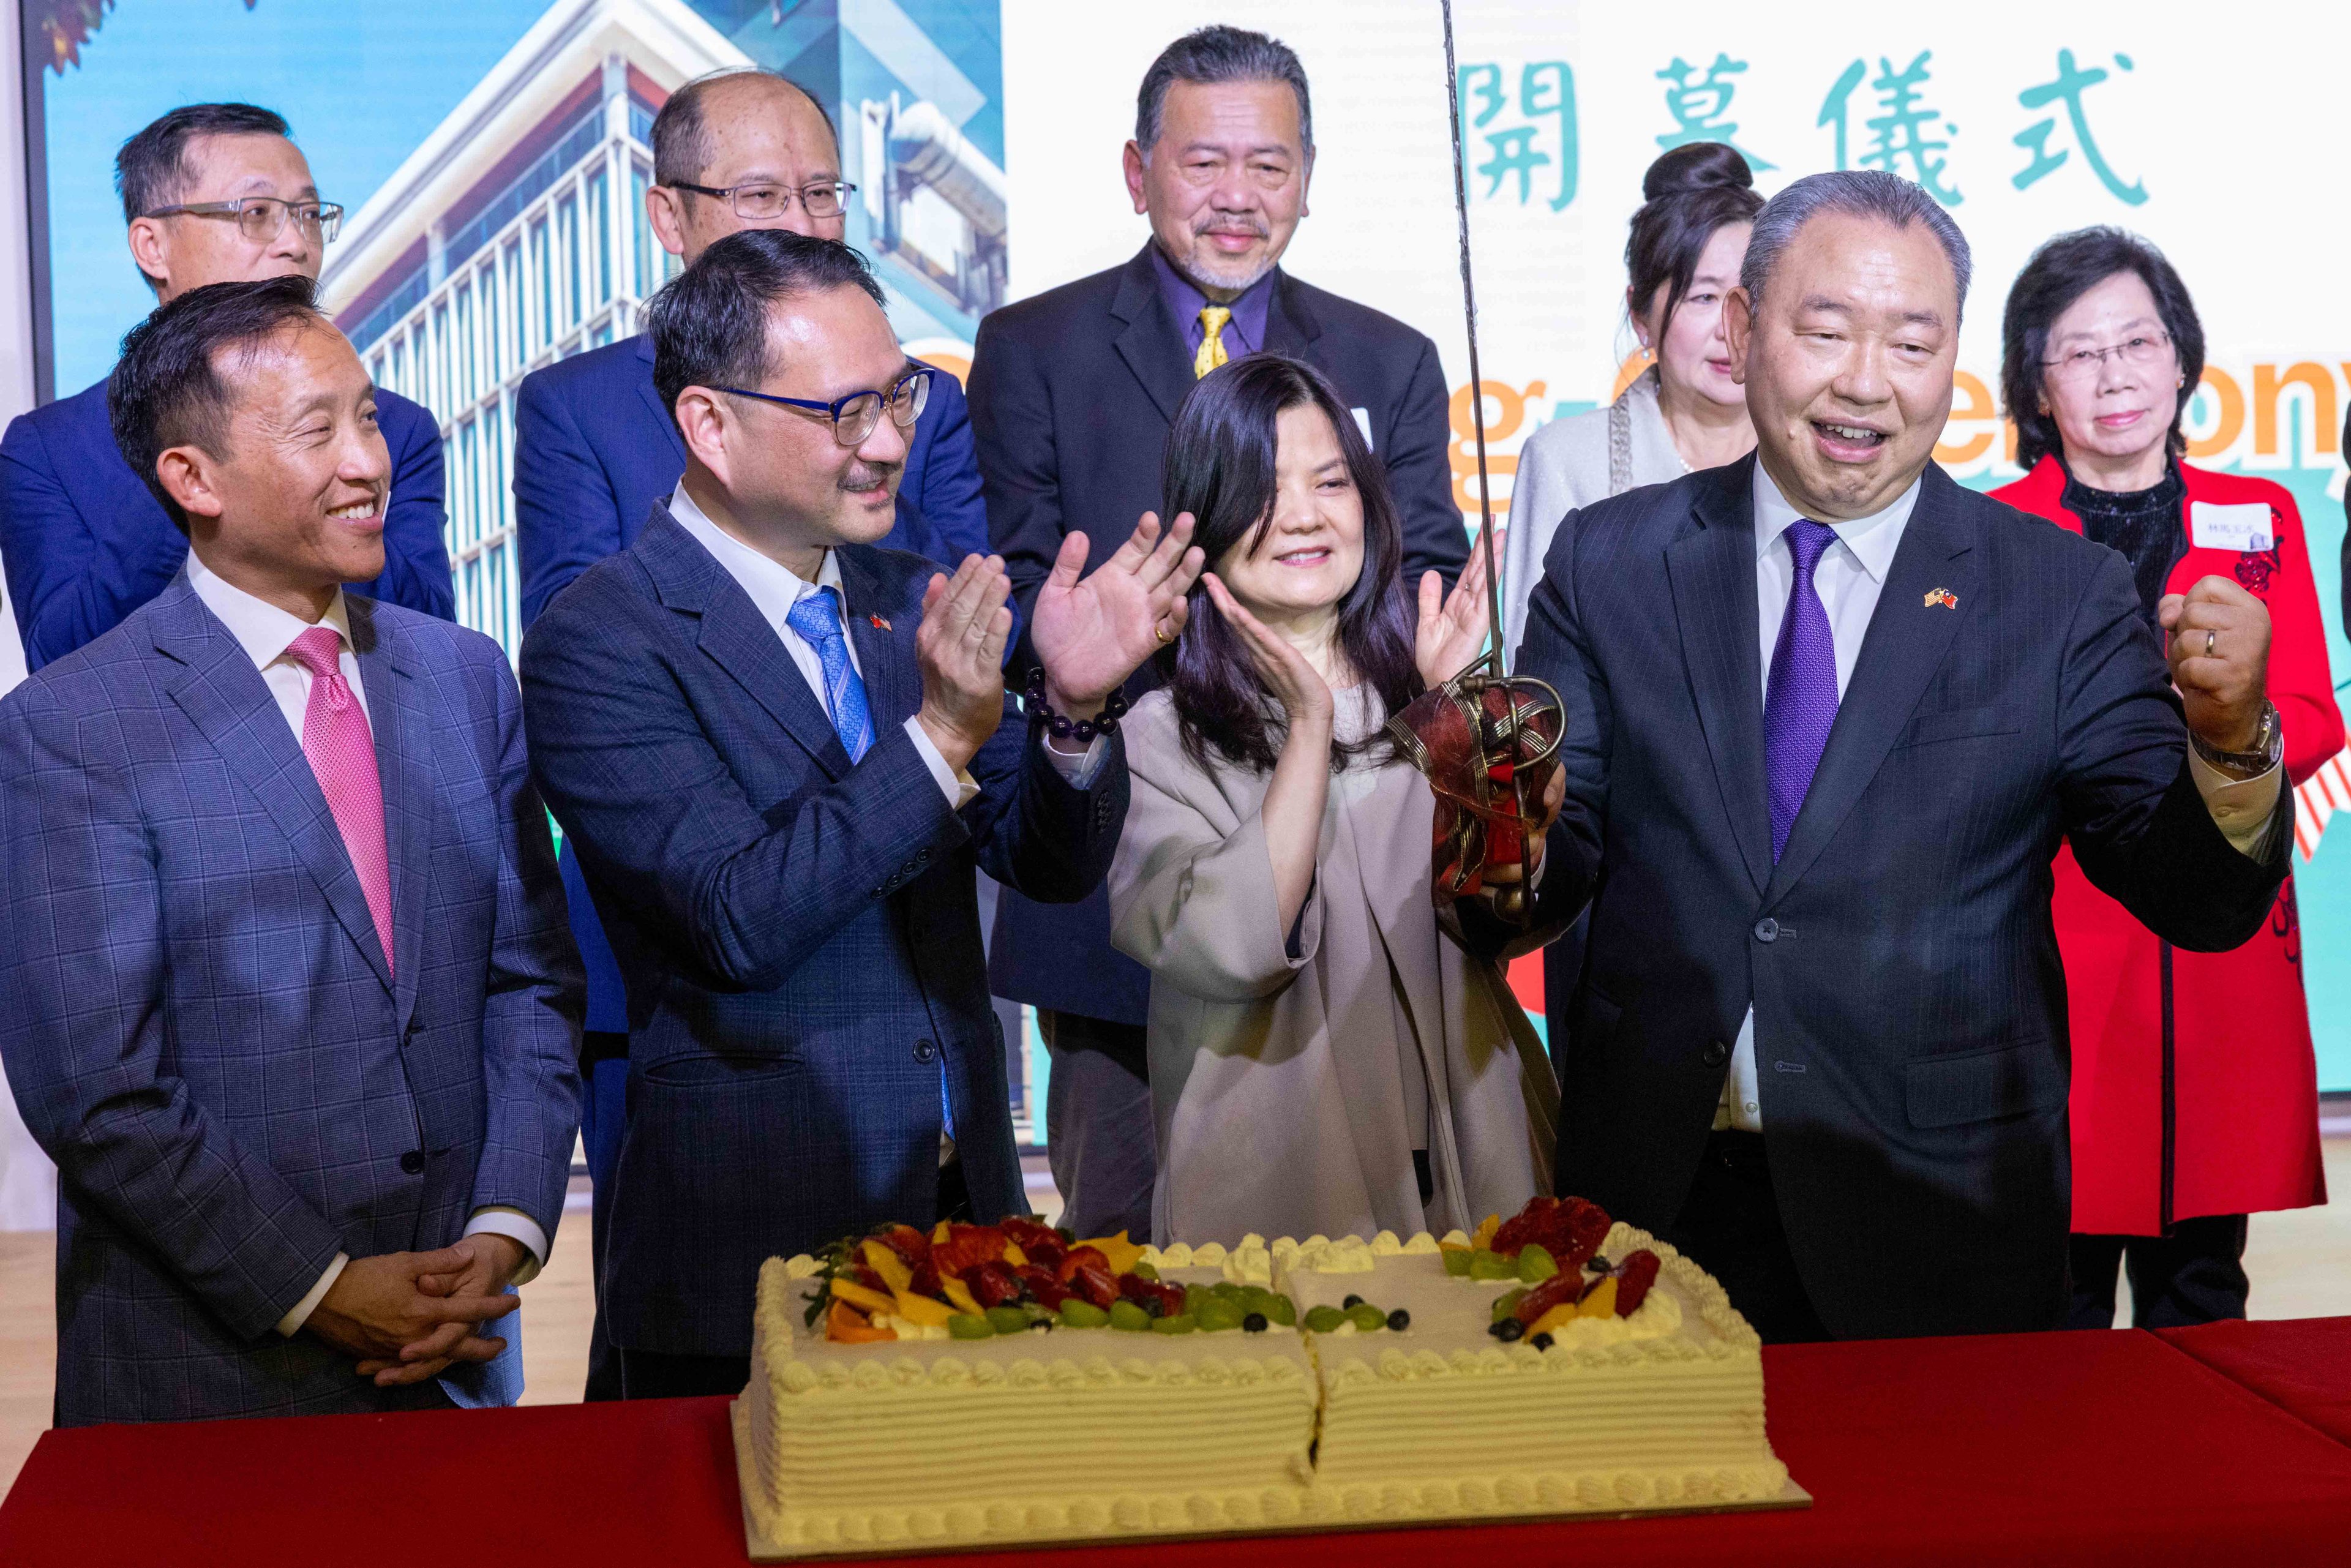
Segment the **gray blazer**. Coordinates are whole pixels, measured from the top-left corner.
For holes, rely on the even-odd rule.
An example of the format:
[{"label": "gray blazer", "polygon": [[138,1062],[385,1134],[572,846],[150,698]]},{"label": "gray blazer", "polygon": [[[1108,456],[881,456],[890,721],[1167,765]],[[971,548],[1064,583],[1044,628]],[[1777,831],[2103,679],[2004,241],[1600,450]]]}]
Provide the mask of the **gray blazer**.
[{"label": "gray blazer", "polygon": [[57,1417],[60,1424],[392,1410],[445,1402],[439,1388],[378,1389],[316,1336],[273,1332],[340,1251],[359,1257],[450,1245],[476,1208],[511,1206],[556,1235],[577,1125],[580,979],[543,809],[528,776],[519,695],[501,651],[485,636],[418,613],[352,597],[350,624],[383,781],[396,964],[388,964],[343,841],[302,749],[250,657],[182,577],[115,630],[38,671],[0,702],[0,1051],[28,1128],[59,1166]]},{"label": "gray blazer", "polygon": [[[1156,1239],[1237,1242],[1245,1232],[1306,1237],[1472,1227],[1488,1213],[1512,1214],[1535,1192],[1548,1193],[1558,1093],[1548,1059],[1492,957],[1472,954],[1440,935],[1431,904],[1429,834],[1435,804],[1425,779],[1405,762],[1354,762],[1330,783],[1312,888],[1291,942],[1280,927],[1260,810],[1269,776],[1186,755],[1172,700],[1164,689],[1144,697],[1123,723],[1134,795],[1110,881],[1113,942],[1152,971],[1149,1046],[1159,1157],[1153,1224]],[[1423,1207],[1411,1155],[1426,1146],[1436,1193]],[[1342,731],[1360,735],[1382,716],[1357,712],[1341,692]]]},{"label": "gray blazer", "polygon": [[1609,406],[1546,423],[1527,439],[1519,455],[1503,549],[1501,591],[1506,646],[1515,653],[1526,633],[1528,604],[1562,519],[1574,510],[1633,487],[1667,482],[1687,473],[1658,407],[1658,374],[1653,366]]}]

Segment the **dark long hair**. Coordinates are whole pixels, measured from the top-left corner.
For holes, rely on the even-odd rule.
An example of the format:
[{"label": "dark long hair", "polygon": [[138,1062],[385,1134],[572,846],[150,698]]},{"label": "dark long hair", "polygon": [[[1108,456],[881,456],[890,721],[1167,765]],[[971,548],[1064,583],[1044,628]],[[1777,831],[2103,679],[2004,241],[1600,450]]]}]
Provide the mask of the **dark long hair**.
[{"label": "dark long hair", "polygon": [[[1360,576],[1338,605],[1337,646],[1355,675],[1376,691],[1391,715],[1405,706],[1423,689],[1415,661],[1414,612],[1401,579],[1402,532],[1383,465],[1374,458],[1343,399],[1316,368],[1293,359],[1260,354],[1234,361],[1195,383],[1178,411],[1164,452],[1164,496],[1168,517],[1188,511],[1195,517],[1195,539],[1213,566],[1233,549],[1255,549],[1270,526],[1275,497],[1279,415],[1311,404],[1330,420],[1363,507],[1364,556]],[[1176,645],[1170,688],[1188,753],[1204,763],[1211,747],[1233,764],[1266,772],[1278,759],[1281,716],[1247,647],[1199,585],[1189,595],[1189,618]],[[1353,747],[1336,747],[1335,768],[1353,753],[1386,744],[1377,735]]]},{"label": "dark long hair", "polygon": [[1726,225],[1751,223],[1764,204],[1745,158],[1732,147],[1719,142],[1691,142],[1667,152],[1649,165],[1643,181],[1644,203],[1630,222],[1625,255],[1631,307],[1637,317],[1665,298],[1656,351],[1662,352],[1662,334],[1691,287],[1697,265],[1716,232]]},{"label": "dark long hair", "polygon": [[2002,397],[2018,433],[2017,463],[2030,472],[2045,454],[2064,455],[2054,415],[2040,412],[2049,340],[2053,322],[2086,292],[2107,278],[2125,272],[2135,273],[2147,287],[2173,346],[2183,381],[2168,439],[2168,451],[2174,460],[2186,455],[2184,421],[2205,363],[2205,340],[2199,319],[2182,278],[2158,249],[2146,239],[2116,227],[2097,226],[2053,236],[2035,251],[2011,287],[2003,315]]}]

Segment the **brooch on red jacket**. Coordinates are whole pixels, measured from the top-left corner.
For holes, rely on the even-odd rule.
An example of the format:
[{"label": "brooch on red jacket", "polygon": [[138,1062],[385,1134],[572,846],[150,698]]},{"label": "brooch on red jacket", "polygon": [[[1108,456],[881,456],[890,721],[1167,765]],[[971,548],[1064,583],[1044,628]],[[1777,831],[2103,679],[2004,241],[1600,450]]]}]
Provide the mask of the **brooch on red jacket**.
[{"label": "brooch on red jacket", "polygon": [[878,614],[871,614],[868,618],[870,622],[874,629],[887,632],[893,629],[889,621]]},{"label": "brooch on red jacket", "polygon": [[1956,596],[1947,589],[1938,588],[1928,591],[1924,596],[1923,608],[1930,608],[1938,606],[1955,609],[1958,601]]}]

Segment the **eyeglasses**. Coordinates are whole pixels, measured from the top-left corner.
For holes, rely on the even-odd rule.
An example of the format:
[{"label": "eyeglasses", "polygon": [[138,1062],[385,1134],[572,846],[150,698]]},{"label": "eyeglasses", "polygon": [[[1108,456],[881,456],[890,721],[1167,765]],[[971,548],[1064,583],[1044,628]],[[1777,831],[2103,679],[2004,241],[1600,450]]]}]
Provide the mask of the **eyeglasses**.
[{"label": "eyeglasses", "polygon": [[289,218],[299,224],[306,237],[323,243],[335,240],[345,211],[340,204],[315,201],[293,201],[271,196],[249,195],[234,200],[175,204],[158,208],[140,215],[150,218],[182,214],[234,217],[243,238],[253,245],[271,244],[281,235]]},{"label": "eyeglasses", "polygon": [[752,220],[773,219],[786,214],[796,196],[804,211],[811,219],[828,219],[842,214],[849,196],[858,186],[840,181],[822,181],[795,189],[772,183],[756,183],[716,188],[678,181],[671,187],[728,201],[736,216]]},{"label": "eyeglasses", "polygon": [[2165,333],[2137,335],[2122,343],[2100,349],[2078,348],[2058,358],[2042,362],[2058,380],[2084,381],[2095,375],[2101,363],[2109,356],[2117,356],[2122,363],[2136,367],[2147,367],[2161,362],[2171,350],[2171,338]]},{"label": "eyeglasses", "polygon": [[721,387],[719,391],[810,413],[822,413],[831,422],[835,441],[843,447],[856,447],[873,431],[885,405],[894,424],[903,429],[914,426],[926,403],[931,370],[923,368],[909,371],[884,392],[864,390],[828,402],[778,396],[739,388]]}]

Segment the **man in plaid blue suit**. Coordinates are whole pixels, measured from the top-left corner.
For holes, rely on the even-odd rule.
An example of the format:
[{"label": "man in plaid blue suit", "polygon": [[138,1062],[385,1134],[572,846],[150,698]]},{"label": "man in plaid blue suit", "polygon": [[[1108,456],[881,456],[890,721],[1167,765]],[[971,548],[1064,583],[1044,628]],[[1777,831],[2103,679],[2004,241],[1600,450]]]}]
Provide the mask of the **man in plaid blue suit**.
[{"label": "man in plaid blue suit", "polygon": [[497,647],[475,632],[340,590],[380,573],[390,462],[368,379],[350,346],[314,308],[308,278],[201,287],[165,305],[129,337],[109,392],[117,441],[192,545],[183,574],[114,630],[48,665],[0,701],[0,1051],[26,1123],[60,1170],[57,1416],[61,1424],[416,1408],[512,1398],[491,1325],[545,1259],[562,1206],[577,1117],[580,975],[541,806],[528,779],[517,691]]},{"label": "man in plaid blue suit", "polygon": [[1029,622],[1048,706],[1071,728],[1066,740],[1008,710],[1001,664],[1013,617],[1001,559],[968,556],[950,579],[922,558],[881,548],[929,374],[899,349],[866,263],[840,244],[780,231],[748,231],[716,242],[648,308],[656,384],[689,455],[684,477],[629,549],[591,567],[553,601],[527,635],[521,670],[535,771],[578,856],[621,965],[630,1003],[629,1106],[611,1201],[601,1301],[626,1398],[738,1391],[747,1380],[755,1280],[761,1262],[880,1222],[1027,1212],[975,905],[974,865],[1041,900],[1077,901],[1105,876],[1123,821],[1128,789],[1120,738],[1092,725],[1133,668],[1175,638],[1201,562],[1186,517],[1163,534],[1153,518],[1088,577],[1082,532],[1067,539]]}]

